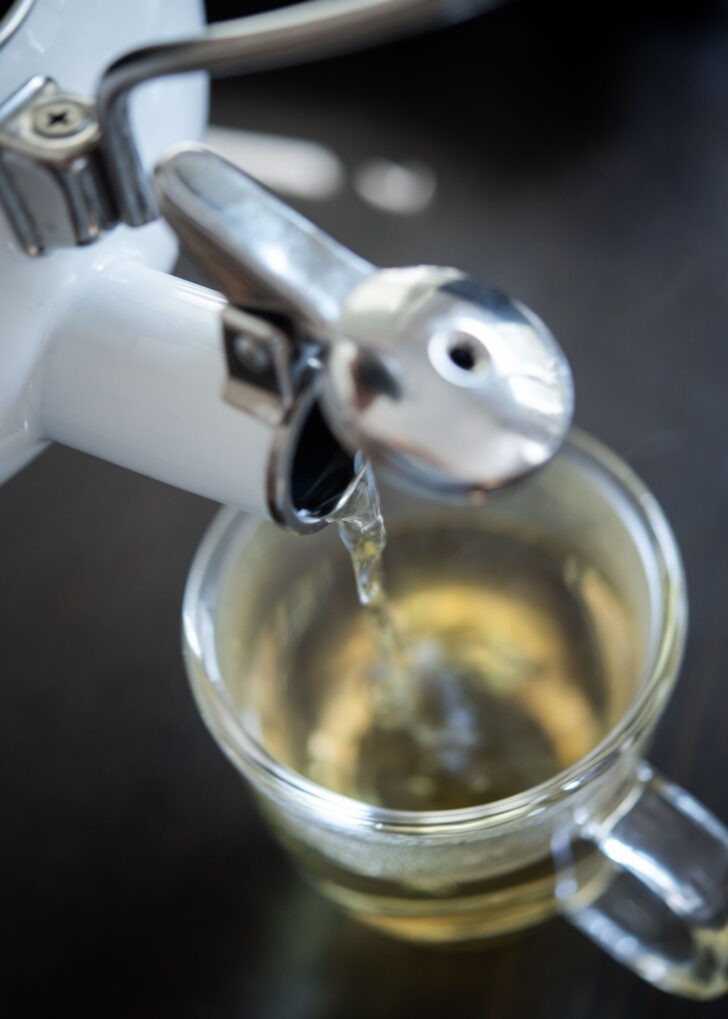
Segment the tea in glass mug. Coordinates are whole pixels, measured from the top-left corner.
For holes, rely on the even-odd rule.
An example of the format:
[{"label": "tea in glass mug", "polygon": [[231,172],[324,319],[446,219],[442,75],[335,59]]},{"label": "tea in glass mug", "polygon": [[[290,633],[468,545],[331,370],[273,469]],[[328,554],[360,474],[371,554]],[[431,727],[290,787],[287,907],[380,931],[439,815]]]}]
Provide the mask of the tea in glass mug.
[{"label": "tea in glass mug", "polygon": [[596,441],[575,432],[554,461],[531,479],[477,507],[437,505],[391,493],[384,494],[386,612],[365,612],[357,598],[349,557],[333,526],[304,539],[225,509],[214,522],[193,563],[184,602],[185,657],[194,692],[206,722],[228,756],[249,782],[264,815],[305,877],[355,918],[390,935],[428,943],[481,940],[513,933],[561,912],[618,959],[663,989],[693,997],[713,997],[728,989],[728,831],[683,791],[658,779],[641,757],[677,674],[686,634],[686,594],[679,552],[659,506],[627,467]]}]

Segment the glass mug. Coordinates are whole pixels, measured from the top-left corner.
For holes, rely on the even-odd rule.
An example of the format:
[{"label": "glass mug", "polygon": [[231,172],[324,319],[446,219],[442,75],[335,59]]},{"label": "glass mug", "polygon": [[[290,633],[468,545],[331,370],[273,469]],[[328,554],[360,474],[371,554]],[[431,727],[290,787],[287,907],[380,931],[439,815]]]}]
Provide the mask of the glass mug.
[{"label": "glass mug", "polygon": [[[444,731],[416,719],[426,738],[406,734],[406,718],[373,724],[372,709],[355,684],[357,656],[367,652],[364,612],[356,603],[351,568],[334,526],[305,539],[225,509],[215,519],[192,564],[183,606],[184,659],[201,713],[220,746],[251,786],[263,814],[303,875],[356,919],[394,936],[429,943],[487,939],[513,933],[560,913],[622,963],[664,990],[694,998],[716,997],[728,988],[728,830],[685,792],[657,777],[641,756],[670,694],[682,658],[687,622],[685,582],[676,542],[657,502],[618,457],[589,437],[575,431],[550,466],[479,508],[435,506],[385,493],[385,575],[395,621],[399,612],[419,613],[421,627],[443,626],[461,658],[474,705],[463,705],[447,686],[435,691]],[[495,629],[484,642],[471,632],[492,621]],[[493,726],[485,738],[472,731],[480,723]],[[390,703],[393,716],[409,709]]]}]

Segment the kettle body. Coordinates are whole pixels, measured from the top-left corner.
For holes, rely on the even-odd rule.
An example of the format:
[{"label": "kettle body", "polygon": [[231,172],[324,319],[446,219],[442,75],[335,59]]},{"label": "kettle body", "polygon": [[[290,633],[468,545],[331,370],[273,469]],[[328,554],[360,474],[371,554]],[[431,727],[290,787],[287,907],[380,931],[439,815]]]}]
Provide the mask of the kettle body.
[{"label": "kettle body", "polygon": [[[0,343],[0,480],[10,476],[57,435],[51,417],[59,417],[52,400],[46,405],[45,394],[56,385],[48,366],[54,357],[66,358],[61,349],[74,316],[88,303],[99,315],[99,299],[91,297],[101,279],[117,279],[119,297],[128,307],[153,297],[154,284],[141,285],[138,269],[168,270],[176,255],[176,241],[160,221],[138,230],[118,227],[90,246],[58,249],[40,258],[29,258],[17,242],[4,211],[0,207],[0,282],[4,322]],[[93,96],[103,68],[121,53],[145,43],[198,30],[205,16],[200,0],[127,0],[122,4],[100,4],[92,0],[33,0],[12,5],[0,25],[0,106],[34,76],[50,77],[65,90]],[[200,137],[207,119],[207,83],[203,75],[150,83],[135,96],[134,122],[139,149],[145,164],[151,167],[162,151],[180,140]],[[125,275],[130,277],[128,303],[123,296]],[[93,402],[93,385],[82,400]],[[68,350],[69,367],[74,355]]]}]

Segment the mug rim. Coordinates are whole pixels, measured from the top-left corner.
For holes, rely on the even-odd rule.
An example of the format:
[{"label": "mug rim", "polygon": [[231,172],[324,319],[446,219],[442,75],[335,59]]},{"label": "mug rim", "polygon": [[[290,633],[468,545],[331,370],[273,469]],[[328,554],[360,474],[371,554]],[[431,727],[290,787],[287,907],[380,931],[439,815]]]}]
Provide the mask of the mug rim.
[{"label": "mug rim", "polygon": [[646,665],[635,694],[624,713],[599,743],[578,761],[539,784],[505,798],[479,805],[445,810],[417,811],[383,807],[361,801],[322,786],[274,758],[246,729],[235,712],[218,666],[214,646],[203,646],[196,622],[199,609],[215,607],[218,601],[202,594],[209,589],[210,572],[219,579],[227,558],[226,549],[234,536],[237,549],[249,543],[260,527],[271,526],[270,522],[255,519],[234,508],[224,507],[212,521],[193,558],[183,598],[183,654],[193,694],[208,728],[237,769],[254,785],[338,822],[404,833],[462,830],[509,823],[543,812],[546,807],[575,793],[612,767],[616,760],[634,747],[656,722],[676,681],[686,641],[688,608],[684,569],[674,534],[659,503],[634,471],[611,449],[581,430],[571,429],[562,449],[573,448],[596,463],[620,489],[648,535],[650,552],[659,570],[661,599],[659,631],[650,661]]}]

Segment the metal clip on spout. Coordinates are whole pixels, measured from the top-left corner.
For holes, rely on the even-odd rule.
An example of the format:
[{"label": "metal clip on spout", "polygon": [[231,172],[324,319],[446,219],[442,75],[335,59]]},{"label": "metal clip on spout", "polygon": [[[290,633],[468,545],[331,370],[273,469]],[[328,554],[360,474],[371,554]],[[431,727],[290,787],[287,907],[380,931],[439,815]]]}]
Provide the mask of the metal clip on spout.
[{"label": "metal clip on spout", "polygon": [[571,376],[564,356],[542,323],[522,306],[454,269],[425,266],[379,270],[335,242],[232,165],[201,147],[191,146],[174,151],[158,165],[154,179],[160,210],[185,245],[232,303],[224,315],[229,378],[227,398],[277,429],[271,460],[269,499],[278,520],[302,530],[317,525],[353,478],[357,450],[370,458],[375,468],[398,485],[430,497],[470,502],[542,466],[558,450],[573,411]]}]

